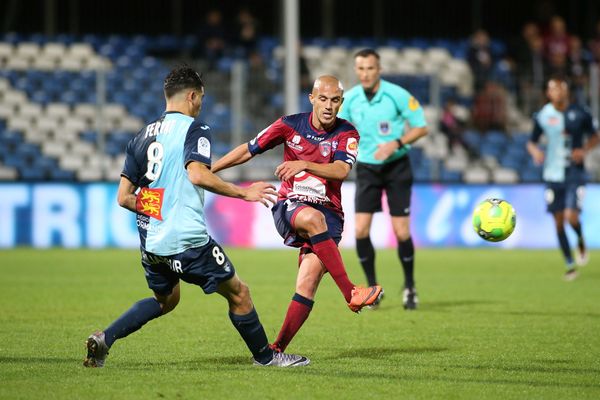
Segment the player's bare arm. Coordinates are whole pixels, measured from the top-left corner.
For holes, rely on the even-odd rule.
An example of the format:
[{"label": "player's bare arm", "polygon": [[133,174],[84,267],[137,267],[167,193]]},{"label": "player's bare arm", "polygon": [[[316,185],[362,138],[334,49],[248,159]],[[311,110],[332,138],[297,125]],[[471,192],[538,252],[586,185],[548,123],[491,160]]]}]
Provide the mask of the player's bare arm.
[{"label": "player's bare arm", "polygon": [[542,164],[544,161],[544,152],[534,143],[530,141],[528,141],[526,146],[527,150],[532,157],[535,164],[538,165]]},{"label": "player's bare arm", "polygon": [[120,180],[118,191],[118,204],[122,207],[127,209],[133,212],[136,212],[136,194],[137,186],[133,184],[130,180],[122,176]]},{"label": "player's bare arm", "polygon": [[596,133],[589,138],[583,148],[579,148],[573,149],[571,157],[577,163],[582,163],[584,160],[586,154],[596,146],[600,143],[600,134]]},{"label": "player's bare arm", "polygon": [[212,165],[211,170],[215,173],[221,170],[229,168],[236,165],[242,164],[246,162],[252,158],[252,154],[249,152],[247,142],[238,146],[214,163]]},{"label": "player's bare arm", "polygon": [[325,179],[332,180],[345,180],[351,169],[350,165],[343,161],[337,160],[332,163],[323,164],[300,160],[295,161],[287,161],[279,165],[275,170],[275,174],[282,182],[290,179],[300,172],[305,171]]},{"label": "player's bare arm", "polygon": [[263,182],[257,182],[247,187],[241,187],[224,181],[216,175],[203,163],[192,161],[187,166],[188,177],[192,183],[214,193],[229,197],[242,199],[249,202],[259,202],[266,206],[270,203],[274,205],[277,194],[273,185]]},{"label": "player's bare arm", "polygon": [[[378,160],[384,160],[388,158],[401,146],[397,140],[385,143],[378,145],[378,150],[374,153],[374,158]],[[411,144],[415,142],[422,137],[426,136],[428,132],[427,127],[416,127],[410,129],[401,139],[403,145]]]}]

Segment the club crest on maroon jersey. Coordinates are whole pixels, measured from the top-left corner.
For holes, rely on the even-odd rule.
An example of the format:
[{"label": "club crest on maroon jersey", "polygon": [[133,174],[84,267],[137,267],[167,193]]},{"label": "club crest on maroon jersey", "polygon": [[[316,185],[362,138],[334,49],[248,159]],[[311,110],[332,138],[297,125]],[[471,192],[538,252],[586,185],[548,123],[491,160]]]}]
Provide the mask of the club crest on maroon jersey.
[{"label": "club crest on maroon jersey", "polygon": [[326,157],[331,153],[331,149],[332,147],[331,142],[327,141],[322,141],[324,142],[319,143],[319,149],[322,156]]}]

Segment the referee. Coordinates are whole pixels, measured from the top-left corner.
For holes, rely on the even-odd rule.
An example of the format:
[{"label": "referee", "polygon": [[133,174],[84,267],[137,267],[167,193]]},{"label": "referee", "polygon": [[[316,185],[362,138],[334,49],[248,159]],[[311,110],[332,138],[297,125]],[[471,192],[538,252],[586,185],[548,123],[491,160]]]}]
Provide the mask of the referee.
[{"label": "referee", "polygon": [[[398,242],[398,255],[404,271],[405,283],[403,294],[403,304],[405,309],[410,310],[416,309],[418,301],[414,278],[414,247],[410,232],[410,209],[411,191],[413,179],[408,155],[410,144],[427,134],[427,130],[423,110],[418,101],[406,90],[381,78],[380,55],[372,49],[364,49],[355,54],[354,70],[360,82],[345,94],[343,107],[338,117],[346,119],[355,125],[361,137],[359,145],[355,205],[356,245],[359,258],[370,286],[377,283],[375,271],[375,251],[369,235],[374,212],[382,211],[382,191],[385,190],[394,232]],[[406,130],[405,123],[409,126]]]}]

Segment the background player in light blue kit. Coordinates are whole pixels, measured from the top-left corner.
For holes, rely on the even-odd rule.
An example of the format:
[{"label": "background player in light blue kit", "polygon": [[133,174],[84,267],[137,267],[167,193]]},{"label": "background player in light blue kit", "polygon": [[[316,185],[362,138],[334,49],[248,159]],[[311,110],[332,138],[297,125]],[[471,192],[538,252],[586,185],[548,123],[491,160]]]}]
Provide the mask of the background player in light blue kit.
[{"label": "background player in light blue kit", "polygon": [[[403,294],[404,309],[416,309],[418,301],[414,277],[414,247],[410,232],[410,203],[413,178],[408,154],[411,144],[428,133],[423,111],[418,101],[403,88],[381,78],[381,69],[378,53],[371,49],[364,49],[355,54],[355,71],[360,83],[348,91],[344,97],[344,104],[339,117],[346,119],[355,125],[360,135],[360,140],[356,171],[355,221],[357,253],[370,286],[377,284],[375,269],[375,252],[370,237],[370,231],[373,213],[381,211],[382,190],[386,192],[393,229],[398,242],[398,254],[404,271],[405,283]],[[405,130],[405,123],[410,127]]]},{"label": "background player in light blue kit", "polygon": [[[589,256],[586,248],[579,216],[584,197],[586,177],[583,163],[585,154],[600,142],[600,137],[597,132],[597,127],[588,111],[579,105],[569,102],[569,88],[565,78],[556,76],[548,80],[546,93],[550,102],[534,115],[534,129],[526,148],[536,164],[544,164],[543,179],[546,183],[545,195],[548,212],[553,214],[560,247],[566,262],[567,271],[564,278],[569,281],[577,277],[576,265],[583,266],[588,262]],[[565,218],[577,234],[578,240],[574,261],[564,227]],[[546,152],[537,147],[542,134],[546,137],[547,143]]]},{"label": "background player in light blue kit", "polygon": [[256,365],[285,367],[306,365],[310,361],[304,357],[273,351],[269,346],[267,337],[253,305],[248,288],[238,277],[232,264],[222,249],[207,233],[204,212],[204,190],[266,205],[276,193],[272,185],[262,182],[243,188],[223,181],[211,172],[211,143],[210,128],[195,118],[199,115],[204,94],[204,84],[199,74],[186,65],[171,71],[164,80],[164,92],[166,100],[166,111],[160,118],[144,128],[129,142],[118,192],[118,201],[121,206],[136,213],[141,245],[142,264],[149,287],[155,295],[139,301],[104,330],[91,334],[86,342],[88,353],[83,365],[89,367],[102,367],[113,343],[140,329],[147,322],[173,310],[180,300],[179,279],[200,286],[206,294],[217,292],[227,299],[229,306],[229,317],[252,353]]}]

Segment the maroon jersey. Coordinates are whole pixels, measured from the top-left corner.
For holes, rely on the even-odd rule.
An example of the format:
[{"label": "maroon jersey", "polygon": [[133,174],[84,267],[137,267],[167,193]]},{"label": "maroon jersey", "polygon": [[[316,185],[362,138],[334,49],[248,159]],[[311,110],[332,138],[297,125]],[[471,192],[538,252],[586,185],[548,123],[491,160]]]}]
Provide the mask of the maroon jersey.
[{"label": "maroon jersey", "polygon": [[[312,113],[303,113],[282,117],[264,130],[248,143],[249,152],[254,156],[283,143],[284,147],[284,161],[303,160],[323,164],[340,160],[347,163],[351,166],[355,163],[358,150],[359,135],[354,126],[344,119],[337,118],[333,128],[328,131],[318,130],[311,123]],[[341,195],[341,187],[342,181],[328,180],[303,171],[291,179],[283,182],[279,190],[279,200],[289,199],[304,202],[323,205],[342,214]]]}]

